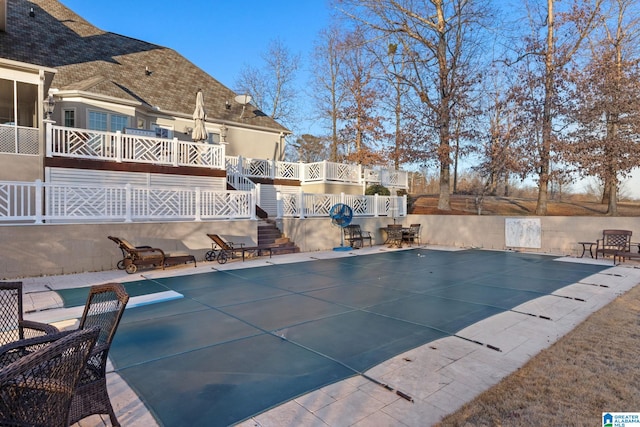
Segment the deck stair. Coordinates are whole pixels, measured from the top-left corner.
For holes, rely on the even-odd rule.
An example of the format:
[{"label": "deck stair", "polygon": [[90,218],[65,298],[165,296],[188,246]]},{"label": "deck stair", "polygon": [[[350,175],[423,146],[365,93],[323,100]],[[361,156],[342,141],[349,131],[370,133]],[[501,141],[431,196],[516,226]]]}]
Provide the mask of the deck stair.
[{"label": "deck stair", "polygon": [[268,246],[272,247],[272,251],[277,254],[292,253],[299,253],[300,249],[287,237],[283,236],[281,231],[277,227],[274,221],[270,220],[260,220],[258,227],[258,246]]}]

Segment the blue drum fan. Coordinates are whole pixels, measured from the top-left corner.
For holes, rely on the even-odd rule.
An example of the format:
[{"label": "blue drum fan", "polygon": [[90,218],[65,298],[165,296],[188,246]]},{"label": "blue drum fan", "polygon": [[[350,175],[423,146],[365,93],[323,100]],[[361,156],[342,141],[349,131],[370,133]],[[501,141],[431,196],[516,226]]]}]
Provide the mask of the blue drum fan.
[{"label": "blue drum fan", "polygon": [[[353,216],[353,212],[351,207],[343,203],[339,203],[332,206],[329,211],[329,215],[332,221],[332,224],[337,226],[342,229],[348,226],[352,222]],[[346,251],[351,250],[351,246],[344,246],[344,233],[341,229],[341,243],[340,247],[333,248],[334,251]]]}]

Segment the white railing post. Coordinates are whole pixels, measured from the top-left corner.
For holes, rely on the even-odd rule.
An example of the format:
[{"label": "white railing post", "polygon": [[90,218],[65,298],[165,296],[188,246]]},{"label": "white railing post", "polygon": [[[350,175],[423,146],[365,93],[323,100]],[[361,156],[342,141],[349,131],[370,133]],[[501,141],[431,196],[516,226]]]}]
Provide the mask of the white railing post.
[{"label": "white railing post", "polygon": [[178,153],[179,147],[179,142],[177,137],[174,137],[172,141],[172,145],[173,161],[172,163],[175,168],[179,165],[178,159],[179,161],[179,151]]},{"label": "white railing post", "polygon": [[374,195],[374,217],[379,217],[379,195],[380,194],[376,193]]},{"label": "white railing post", "polygon": [[242,156],[237,156],[238,162],[237,166],[238,170],[237,171],[240,176],[244,176],[244,161]]},{"label": "white railing post", "polygon": [[256,192],[256,204],[257,206],[261,206],[261,185],[260,183],[256,183],[254,187]]},{"label": "white railing post", "polygon": [[45,120],[45,153],[46,157],[52,157],[53,147],[53,129],[52,122]]},{"label": "white railing post", "polygon": [[201,191],[200,187],[195,187],[194,192],[195,190],[195,221],[202,221],[201,214],[202,210],[201,203]]},{"label": "white railing post", "polygon": [[122,163],[123,159],[123,143],[122,132],[120,131],[116,131],[115,147],[116,151],[116,160],[118,163]]},{"label": "white railing post", "polygon": [[277,164],[276,160],[272,160],[271,163],[270,179],[275,179],[276,175],[276,170]]},{"label": "white railing post", "polygon": [[132,222],[132,188],[131,184],[127,183],[125,186],[125,223]]},{"label": "white railing post", "polygon": [[345,203],[345,194],[346,193],[342,192],[340,194],[340,203],[346,204]]},{"label": "white railing post", "polygon": [[323,182],[327,181],[328,167],[328,162],[325,160],[323,160],[322,165],[323,163],[322,170],[322,180]]},{"label": "white railing post", "polygon": [[226,145],[228,144],[221,144],[221,145],[218,152],[219,156],[217,160],[219,161],[215,162],[212,162],[212,168],[218,167],[218,168],[227,170],[226,169]]},{"label": "white railing post", "polygon": [[304,211],[304,193],[302,189],[303,188],[301,188],[298,194],[298,198],[299,204],[298,202],[299,210],[299,217],[300,219],[304,219],[305,218]]},{"label": "white railing post", "polygon": [[405,193],[402,197],[403,202],[402,207],[403,205],[403,216],[407,217],[407,196]]},{"label": "white railing post", "polygon": [[257,219],[256,214],[256,204],[257,200],[256,191],[257,191],[254,187],[254,189],[250,191],[249,203],[250,213],[250,217],[253,221]]},{"label": "white railing post", "polygon": [[35,214],[35,224],[43,224],[43,197],[44,199],[43,183],[41,179],[36,179],[35,184],[35,198],[34,202]]},{"label": "white railing post", "polygon": [[279,190],[276,193],[276,219],[280,219],[283,217],[283,213],[284,209],[283,210],[282,194]]}]

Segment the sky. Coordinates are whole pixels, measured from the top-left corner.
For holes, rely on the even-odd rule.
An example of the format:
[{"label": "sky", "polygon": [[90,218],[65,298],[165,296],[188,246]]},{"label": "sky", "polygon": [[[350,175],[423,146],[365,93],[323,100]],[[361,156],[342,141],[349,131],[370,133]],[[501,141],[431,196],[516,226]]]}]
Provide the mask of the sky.
[{"label": "sky", "polygon": [[[310,75],[308,62],[320,30],[329,27],[332,11],[327,0],[186,0],[179,2],[172,0],[110,0],[106,2],[90,0],[60,0],[63,4],[100,29],[174,49],[190,61],[226,86],[233,90],[242,69],[249,65],[260,68],[264,62],[262,58],[271,42],[278,39],[294,54],[300,54],[302,62],[297,81],[303,106]],[[636,169],[625,187],[632,197],[640,199],[640,170]],[[295,132],[318,134],[318,124],[310,120],[297,124]]]},{"label": "sky", "polygon": [[[294,54],[300,54],[302,62],[297,81],[301,91],[308,86],[309,74],[308,60],[319,32],[329,25],[331,12],[327,0],[186,0],[179,2],[172,0],[110,0],[106,2],[90,0],[60,0],[63,4],[100,29],[174,49],[187,59],[229,88],[233,90],[242,69],[249,65],[259,68],[263,65],[263,57],[272,41],[279,40]],[[295,131],[308,132],[315,126],[310,121]]]}]

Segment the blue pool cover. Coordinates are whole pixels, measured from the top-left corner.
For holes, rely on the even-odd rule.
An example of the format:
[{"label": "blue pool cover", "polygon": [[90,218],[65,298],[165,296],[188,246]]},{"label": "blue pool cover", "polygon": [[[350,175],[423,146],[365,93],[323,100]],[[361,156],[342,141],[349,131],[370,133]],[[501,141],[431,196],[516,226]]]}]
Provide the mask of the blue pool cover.
[{"label": "blue pool cover", "polygon": [[440,338],[453,335],[467,326],[578,281],[606,267],[597,265],[555,262],[552,256],[477,250],[450,252],[415,249],[401,251],[216,272],[153,280],[154,286],[181,293],[184,298],[127,310],[114,340],[110,354],[116,370],[139,395],[162,426],[224,426],[239,422],[298,396],[362,372],[396,355]]}]

